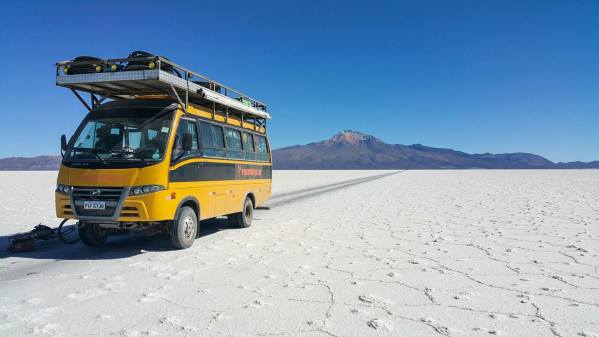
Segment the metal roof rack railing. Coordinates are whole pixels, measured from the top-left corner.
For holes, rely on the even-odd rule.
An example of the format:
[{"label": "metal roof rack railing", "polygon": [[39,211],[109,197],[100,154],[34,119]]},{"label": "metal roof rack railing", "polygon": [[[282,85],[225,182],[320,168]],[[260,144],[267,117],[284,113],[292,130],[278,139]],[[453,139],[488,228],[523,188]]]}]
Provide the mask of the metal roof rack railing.
[{"label": "metal roof rack railing", "polygon": [[[176,98],[186,110],[190,101],[204,105],[211,103],[214,115],[218,109],[228,114],[238,114],[244,119],[262,120],[260,124],[270,117],[265,104],[239,91],[179,65],[161,56],[140,57],[107,59],[98,59],[88,58],[83,60],[56,62],[56,84],[70,89],[89,110],[106,99],[126,99],[151,95],[167,95]],[[78,91],[90,93],[91,97],[91,107],[87,104]]]}]

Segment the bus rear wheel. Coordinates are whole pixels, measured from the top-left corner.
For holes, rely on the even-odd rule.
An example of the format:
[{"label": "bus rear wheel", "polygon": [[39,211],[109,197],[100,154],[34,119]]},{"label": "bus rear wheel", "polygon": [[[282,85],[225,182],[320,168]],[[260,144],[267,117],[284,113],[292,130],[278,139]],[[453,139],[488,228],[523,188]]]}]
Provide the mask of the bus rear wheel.
[{"label": "bus rear wheel", "polygon": [[191,207],[185,206],[180,209],[177,219],[176,218],[173,222],[170,229],[170,236],[171,242],[177,249],[184,249],[192,246],[197,234],[198,228],[198,220],[195,211]]},{"label": "bus rear wheel", "polygon": [[78,230],[80,238],[83,243],[88,246],[95,247],[103,245],[106,241],[108,236],[107,232],[98,225],[100,224],[90,223],[84,223]]},{"label": "bus rear wheel", "polygon": [[242,228],[246,228],[251,226],[253,215],[254,206],[251,198],[247,197],[246,198],[241,212],[228,215],[228,220],[230,224],[236,227]]}]

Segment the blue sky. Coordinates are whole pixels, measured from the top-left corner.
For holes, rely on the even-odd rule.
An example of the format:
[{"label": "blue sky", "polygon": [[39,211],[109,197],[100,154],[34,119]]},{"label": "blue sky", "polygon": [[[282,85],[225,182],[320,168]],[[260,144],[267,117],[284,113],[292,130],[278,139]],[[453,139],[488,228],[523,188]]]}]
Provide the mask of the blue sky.
[{"label": "blue sky", "polygon": [[58,153],[60,134],[71,135],[86,111],[68,90],[54,86],[54,62],[85,54],[108,58],[126,56],[131,50],[145,50],[161,55],[267,102],[273,117],[269,124],[271,141],[274,148],[322,140],[343,129],[354,129],[377,136],[389,143],[422,144],[474,152],[532,152],[556,161],[599,160],[599,3],[595,1],[431,1],[316,1],[200,2],[102,1],[42,2],[28,1],[4,3],[0,16],[1,75],[0,80],[0,157]]}]

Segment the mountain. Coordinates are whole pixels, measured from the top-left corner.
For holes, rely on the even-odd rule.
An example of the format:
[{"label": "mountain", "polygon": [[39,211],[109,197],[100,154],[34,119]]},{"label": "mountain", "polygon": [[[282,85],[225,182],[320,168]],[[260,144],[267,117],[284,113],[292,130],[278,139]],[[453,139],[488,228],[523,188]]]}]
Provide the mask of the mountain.
[{"label": "mountain", "polygon": [[450,149],[429,147],[419,144],[410,145],[388,144],[373,136],[350,130],[345,130],[326,140],[305,145],[299,145],[273,150],[273,164],[275,169],[470,169],[474,168],[495,169],[540,169],[563,168],[599,168],[599,162],[584,163],[580,162],[562,163],[555,163],[541,156],[527,153],[485,154],[470,154]]},{"label": "mountain", "polygon": [[62,158],[59,156],[49,156],[39,156],[30,158],[22,157],[13,157],[0,159],[0,171],[12,170],[15,171],[31,171],[36,170],[40,171],[45,170],[58,170]]}]

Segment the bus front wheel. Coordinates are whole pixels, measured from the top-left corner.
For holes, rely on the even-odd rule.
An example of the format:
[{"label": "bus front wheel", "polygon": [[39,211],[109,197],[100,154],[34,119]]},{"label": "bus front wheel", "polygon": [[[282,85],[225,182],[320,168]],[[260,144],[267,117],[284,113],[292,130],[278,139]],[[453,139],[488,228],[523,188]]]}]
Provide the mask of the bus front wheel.
[{"label": "bus front wheel", "polygon": [[91,223],[84,223],[82,227],[81,225],[78,230],[80,238],[83,243],[88,246],[95,247],[103,245],[106,241],[108,235],[106,231],[99,226],[99,224]]},{"label": "bus front wheel", "polygon": [[170,229],[170,236],[171,242],[176,248],[183,249],[191,247],[196,237],[198,228],[198,222],[196,214],[192,208],[184,205],[180,210],[177,218],[173,222]]},{"label": "bus front wheel", "polygon": [[254,207],[251,198],[247,197],[244,202],[243,208],[241,212],[228,215],[228,219],[230,224],[237,227],[244,228],[250,227],[252,222],[253,214]]}]

